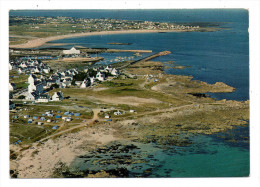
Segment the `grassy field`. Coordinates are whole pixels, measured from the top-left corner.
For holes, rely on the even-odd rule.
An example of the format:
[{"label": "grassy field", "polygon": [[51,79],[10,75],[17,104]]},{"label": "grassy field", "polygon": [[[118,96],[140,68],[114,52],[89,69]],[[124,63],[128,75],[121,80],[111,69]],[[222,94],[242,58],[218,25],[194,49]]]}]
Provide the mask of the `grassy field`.
[{"label": "grassy field", "polygon": [[[69,108],[69,110],[63,106],[62,102],[54,102],[52,103],[48,103],[49,105],[44,104],[30,105],[17,104],[17,112],[10,112],[10,143],[13,143],[19,139],[22,140],[22,144],[32,143],[45,137],[55,132],[69,128],[75,125],[81,123],[85,119],[91,119],[93,116],[93,112],[90,110],[83,110],[79,111],[72,108],[74,107]],[[57,115],[65,116],[64,113],[68,111],[75,113],[81,113],[80,117],[72,116],[73,121],[69,122],[65,122],[60,118],[58,119],[54,117]],[[51,111],[54,115],[53,117],[44,116],[46,120],[34,119],[33,118],[35,115],[39,118],[47,111]],[[57,125],[61,127],[57,130],[53,130],[52,127]],[[29,119],[33,119],[33,121],[31,124],[26,123]],[[41,122],[45,124],[39,126],[36,122]],[[47,119],[53,120],[50,123],[46,122]],[[29,118],[24,118],[25,115],[29,115]],[[14,115],[18,117],[18,119],[14,119]]]},{"label": "grassy field", "polygon": [[27,87],[28,85],[28,83],[27,83],[29,75],[21,74],[19,75],[16,70],[11,70],[13,71],[9,71],[9,77],[10,75],[9,82],[11,83],[15,83],[16,86],[18,90],[21,89],[23,89]]}]

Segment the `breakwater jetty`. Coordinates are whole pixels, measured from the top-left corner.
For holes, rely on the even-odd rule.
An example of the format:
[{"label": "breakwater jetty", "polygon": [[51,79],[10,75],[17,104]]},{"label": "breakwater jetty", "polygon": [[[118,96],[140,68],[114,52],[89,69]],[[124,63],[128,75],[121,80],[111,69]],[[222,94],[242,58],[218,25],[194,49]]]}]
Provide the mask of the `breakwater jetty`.
[{"label": "breakwater jetty", "polygon": [[132,65],[138,62],[142,62],[141,61],[143,62],[148,61],[157,57],[167,55],[171,53],[170,51],[161,51],[163,52],[156,53],[151,55],[137,60],[125,65],[120,67],[120,69],[122,69],[128,67],[130,65]]}]

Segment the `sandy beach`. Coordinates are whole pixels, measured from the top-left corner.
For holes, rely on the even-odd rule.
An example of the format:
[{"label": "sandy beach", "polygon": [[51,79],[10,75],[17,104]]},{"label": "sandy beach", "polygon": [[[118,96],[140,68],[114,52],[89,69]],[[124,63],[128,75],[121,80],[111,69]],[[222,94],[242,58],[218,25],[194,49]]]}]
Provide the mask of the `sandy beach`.
[{"label": "sandy beach", "polygon": [[[61,162],[69,165],[73,161],[75,157],[87,153],[87,151],[94,149],[96,146],[106,144],[110,142],[119,139],[113,135],[114,131],[110,128],[106,127],[103,128],[99,127],[94,128],[88,128],[76,133],[66,134],[53,140],[54,139],[50,139],[40,145],[34,145],[29,149],[23,151],[19,158],[15,161],[11,161],[10,166],[11,169],[16,169],[19,173],[19,178],[50,178],[52,173],[57,166],[57,164]],[[19,146],[11,145],[11,149],[15,150],[19,149]]]},{"label": "sandy beach", "polygon": [[117,34],[127,34],[144,33],[148,33],[167,32],[182,32],[179,30],[123,30],[121,31],[104,31],[96,32],[80,33],[70,34],[66,35],[54,36],[43,38],[38,38],[30,40],[26,43],[22,44],[12,45],[8,46],[11,48],[33,48],[41,46],[48,42],[52,41],[57,40],[68,38],[80,37],[85,36],[106,35]]}]

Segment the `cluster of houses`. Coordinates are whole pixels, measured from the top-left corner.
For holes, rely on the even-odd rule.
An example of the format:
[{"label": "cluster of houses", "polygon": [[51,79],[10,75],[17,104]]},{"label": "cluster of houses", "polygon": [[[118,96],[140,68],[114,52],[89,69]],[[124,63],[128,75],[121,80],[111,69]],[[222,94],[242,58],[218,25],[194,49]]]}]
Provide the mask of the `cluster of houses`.
[{"label": "cluster of houses", "polygon": [[30,75],[28,79],[28,84],[29,82],[28,89],[28,93],[26,97],[27,100],[29,100],[37,102],[49,102],[50,100],[55,101],[59,101],[64,99],[62,92],[55,92],[51,98],[50,98],[49,94],[45,94],[44,92],[44,88],[49,87],[47,83],[49,82],[47,81],[52,81],[52,79],[49,79],[47,80],[43,78],[41,79],[36,79],[38,78],[34,75]]},{"label": "cluster of houses", "polygon": [[40,61],[36,60],[32,60],[28,59],[30,60],[14,60],[16,61],[10,60],[9,63],[9,70],[17,70],[18,74],[22,74],[23,73],[28,74],[39,73],[43,73],[47,74],[50,73],[50,69],[51,70],[49,66],[45,64]]},{"label": "cluster of houses", "polygon": [[[47,78],[46,76],[42,75],[41,76],[38,80],[36,76],[31,74],[28,79],[28,93],[26,99],[29,100],[39,102],[44,102],[55,101],[59,101],[64,99],[62,92],[56,92],[50,99],[49,95],[44,93],[44,89],[45,90],[49,88],[53,85],[57,85],[60,88],[65,88],[72,85],[73,77],[79,73],[76,69],[72,69],[61,72],[56,72]],[[107,77],[105,73],[109,73],[114,76],[116,76],[120,75],[120,74],[119,70],[115,68],[111,68],[110,66],[105,66],[107,67],[100,67],[92,69],[97,72],[95,77],[88,77],[88,76],[82,81],[75,81],[75,84],[81,88],[85,88],[87,87],[95,84],[97,80],[103,82],[101,81],[105,81]],[[88,69],[83,70],[87,73]]]},{"label": "cluster of houses", "polygon": [[[107,79],[106,74],[106,73],[110,73],[111,75],[116,77],[120,75],[120,71],[117,69],[110,66],[105,66],[107,67],[101,66],[100,67],[92,68],[94,69],[92,70],[97,72],[95,77],[87,77],[82,81],[76,81],[75,84],[81,88],[85,88],[87,87],[95,84],[97,80],[101,82],[105,81]],[[88,73],[89,71],[89,69],[87,68],[83,70],[85,71],[83,72]]]}]

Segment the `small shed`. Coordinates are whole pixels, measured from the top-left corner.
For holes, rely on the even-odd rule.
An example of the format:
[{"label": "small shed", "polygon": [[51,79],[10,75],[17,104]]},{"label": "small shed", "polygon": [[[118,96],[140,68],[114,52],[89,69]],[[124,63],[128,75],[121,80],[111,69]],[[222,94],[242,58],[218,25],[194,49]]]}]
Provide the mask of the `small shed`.
[{"label": "small shed", "polygon": [[47,121],[48,123],[52,121],[53,120],[49,119]]},{"label": "small shed", "polygon": [[33,120],[34,118],[35,120],[39,118],[37,116],[33,116]]},{"label": "small shed", "polygon": [[42,114],[42,116],[46,116],[48,114]]},{"label": "small shed", "polygon": [[60,118],[62,117],[59,115],[58,114],[55,118],[59,119]]},{"label": "small shed", "polygon": [[76,116],[80,116],[82,114],[78,113],[73,114]]},{"label": "small shed", "polygon": [[105,118],[108,119],[110,118],[110,115],[105,115]]},{"label": "small shed", "polygon": [[134,113],[136,111],[131,109],[130,108],[130,113]]}]

